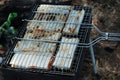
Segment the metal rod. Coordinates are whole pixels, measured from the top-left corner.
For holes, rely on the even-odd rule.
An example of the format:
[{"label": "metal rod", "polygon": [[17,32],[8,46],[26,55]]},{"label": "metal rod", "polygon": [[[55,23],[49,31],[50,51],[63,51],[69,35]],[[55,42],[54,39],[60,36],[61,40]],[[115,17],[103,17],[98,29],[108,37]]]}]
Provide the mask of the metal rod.
[{"label": "metal rod", "polygon": [[67,42],[57,41],[45,40],[35,39],[31,39],[19,38],[15,37],[14,39],[22,40],[27,41],[33,41],[38,42],[42,42],[55,43],[60,43],[67,44],[76,45],[74,44],[85,46],[89,46],[89,44],[85,43],[79,43]]},{"label": "metal rod", "polygon": [[93,28],[95,28],[95,29],[99,34],[104,35],[105,33],[99,30],[101,29],[97,28],[93,23],[92,26],[93,24]]},{"label": "metal rod", "polygon": [[[94,54],[94,50],[92,45],[90,45],[90,52],[92,60],[94,71],[95,74],[98,74],[98,70],[96,66],[96,62]],[[91,38],[89,41],[91,42]]]},{"label": "metal rod", "polygon": [[87,48],[91,46],[92,44],[92,46],[99,42],[103,40],[107,40],[106,39],[105,37],[99,37],[96,39],[88,43],[79,43],[67,42],[57,41],[45,40],[35,39],[31,39],[21,38],[15,37],[14,39],[22,40],[27,41],[33,41],[38,42],[42,42],[55,43],[60,43],[67,44],[76,45],[74,44],[80,45],[77,47],[83,47]]},{"label": "metal rod", "polygon": [[120,33],[109,33],[109,36],[113,36],[120,37]]},{"label": "metal rod", "polygon": [[120,38],[113,37],[109,37],[108,41],[120,41]]},{"label": "metal rod", "polygon": [[[52,11],[31,11],[34,13],[48,13],[61,14],[69,14],[69,12],[65,10],[62,12],[60,12],[56,11],[58,12]],[[91,15],[91,13],[85,13],[85,15]],[[66,12],[65,13],[65,11],[66,11]]]},{"label": "metal rod", "polygon": [[[81,25],[92,26],[92,24],[86,24],[84,23],[80,24],[82,23],[72,22],[66,22],[54,21],[46,21],[34,20],[23,19],[22,21],[32,22],[41,23],[53,23],[66,24],[76,24]],[[89,26],[89,28],[90,28],[90,27]]]},{"label": "metal rod", "polygon": [[32,11],[35,13],[48,13],[61,14],[69,14],[69,12],[65,11],[67,12],[63,11],[65,12],[60,12],[56,11],[58,12],[52,11]]}]

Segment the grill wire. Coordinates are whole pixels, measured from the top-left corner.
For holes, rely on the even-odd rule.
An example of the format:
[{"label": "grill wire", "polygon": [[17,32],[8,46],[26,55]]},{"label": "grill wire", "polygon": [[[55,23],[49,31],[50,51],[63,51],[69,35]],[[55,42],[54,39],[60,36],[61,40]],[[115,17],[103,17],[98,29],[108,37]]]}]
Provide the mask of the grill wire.
[{"label": "grill wire", "polygon": [[[56,12],[53,7],[50,7],[54,9],[46,11],[40,10],[42,11],[37,11],[38,7],[40,7],[40,5],[37,5],[35,9],[34,8],[33,13],[30,19],[25,19],[26,24],[22,29],[20,32],[20,35],[16,38],[15,38],[13,47],[11,48],[6,59],[5,60],[4,65],[7,65],[8,68],[11,69],[27,71],[38,72],[45,73],[58,74],[71,75],[75,73],[77,71],[78,67],[79,59],[80,59],[82,54],[83,54],[84,48],[79,45],[79,43],[86,43],[89,36],[89,31],[91,26],[92,14],[92,7],[75,6],[71,6],[63,11],[60,12],[56,10]],[[83,8],[85,11],[84,17],[82,23],[77,22],[73,21],[74,22],[68,21],[67,23],[67,21],[69,18],[69,14],[74,10],[81,11]],[[64,29],[66,25],[75,26],[80,26],[78,34],[74,33],[64,32]],[[17,65],[11,65],[13,57],[14,59],[13,62],[18,63],[20,63]],[[61,6],[57,5],[58,8],[63,7],[63,6],[66,7],[65,5]],[[17,58],[14,58],[14,54],[15,56],[16,54]],[[74,12],[73,16],[76,17]],[[34,66],[34,65],[38,65],[39,67]],[[66,53],[66,54],[64,53],[65,51]],[[63,46],[65,47],[60,47]],[[68,63],[67,61],[68,59]]]}]

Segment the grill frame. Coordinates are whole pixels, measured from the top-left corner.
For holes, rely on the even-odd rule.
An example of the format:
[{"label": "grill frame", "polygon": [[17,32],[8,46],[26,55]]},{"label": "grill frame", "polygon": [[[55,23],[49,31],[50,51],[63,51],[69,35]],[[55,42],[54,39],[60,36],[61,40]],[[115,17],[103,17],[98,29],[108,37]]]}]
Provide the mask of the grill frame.
[{"label": "grill frame", "polygon": [[[44,80],[47,79],[51,80],[55,79],[59,80],[63,79],[76,80],[78,79],[81,69],[83,60],[84,58],[85,50],[86,48],[78,46],[81,48],[81,52],[78,54],[76,55],[79,55],[77,64],[76,65],[76,69],[74,73],[73,74],[69,73],[71,74],[67,73],[68,74],[62,73],[56,73],[55,71],[55,73],[51,71],[49,72],[41,72],[37,70],[30,69],[26,69],[12,68],[8,65],[6,65],[7,62],[8,64],[13,54],[12,55],[11,50],[12,52],[18,40],[16,39],[17,38],[13,39],[14,43],[13,47],[11,47],[10,51],[8,51],[7,55],[8,55],[5,60],[4,60],[2,65],[3,65],[2,69],[4,70],[2,71],[6,73],[6,71],[11,72],[13,72],[14,75],[15,73],[20,76],[22,76],[20,73],[22,73],[29,76],[29,79],[26,80],[30,80],[30,75],[32,76],[37,75],[38,75],[38,74],[42,76],[46,76],[48,78],[43,77],[42,79]],[[87,11],[88,9],[88,14],[87,12],[86,17],[83,21],[83,22],[87,22],[88,23],[83,23],[80,28],[80,33],[78,35],[82,36],[80,38],[84,37],[84,39],[79,41],[84,41],[79,43],[88,43],[89,39],[89,35],[91,27],[91,24],[90,26],[92,19],[92,11],[93,7],[87,7],[79,6],[75,6],[75,9],[79,10],[81,9],[85,9]],[[23,35],[26,29],[25,27],[27,24],[27,22],[25,22],[23,26],[25,28],[21,29],[20,30],[21,33],[16,37],[23,37]],[[33,10],[34,11],[36,9],[38,5],[37,4]],[[28,18],[31,19],[32,19],[32,17]],[[33,13],[32,16],[34,15]],[[22,79],[23,80],[25,77]],[[20,78],[22,77],[18,77]],[[37,79],[36,77],[35,79]],[[90,17],[87,17],[88,16]]]}]

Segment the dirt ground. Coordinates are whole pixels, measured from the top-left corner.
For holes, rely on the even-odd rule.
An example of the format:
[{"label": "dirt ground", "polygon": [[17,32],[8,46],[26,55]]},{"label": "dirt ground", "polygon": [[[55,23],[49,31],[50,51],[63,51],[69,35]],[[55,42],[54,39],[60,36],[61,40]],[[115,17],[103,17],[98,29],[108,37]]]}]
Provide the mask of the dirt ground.
[{"label": "dirt ground", "polygon": [[[100,42],[94,46],[95,56],[96,60],[96,64],[99,72],[99,76],[94,75],[92,62],[91,61],[90,55],[88,55],[85,59],[85,63],[84,63],[81,77],[83,77],[79,80],[120,80],[120,42],[113,42],[104,41]],[[101,31],[108,32],[115,32],[120,33],[120,4],[120,0],[78,0],[80,1],[76,0],[72,2],[72,4],[79,5],[88,6],[92,6],[94,7],[93,12],[93,19],[92,23],[98,27]],[[94,29],[91,31],[91,35],[92,39],[96,39],[99,35],[98,33],[97,35]],[[0,0],[0,5],[2,5],[3,7],[4,1],[2,0]],[[0,19],[3,19],[5,18],[1,18],[1,16],[0,15]],[[0,79],[1,80],[2,80],[2,78]]]}]

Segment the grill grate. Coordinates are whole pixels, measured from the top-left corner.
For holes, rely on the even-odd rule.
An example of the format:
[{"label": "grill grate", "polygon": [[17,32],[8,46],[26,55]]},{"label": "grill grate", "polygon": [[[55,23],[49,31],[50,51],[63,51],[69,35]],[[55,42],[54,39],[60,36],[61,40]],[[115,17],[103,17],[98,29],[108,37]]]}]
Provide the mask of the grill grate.
[{"label": "grill grate", "polygon": [[[86,43],[89,36],[89,31],[91,26],[92,8],[90,7],[77,6],[53,5],[37,5],[37,7],[33,10],[33,14],[31,18],[29,19],[24,19],[25,22],[27,22],[25,27],[21,30],[20,35],[16,38],[15,39],[15,44],[11,49],[7,57],[4,62],[4,66],[5,64],[7,68],[17,70],[29,71],[36,72],[47,73],[56,74],[69,75],[73,75],[77,72],[80,61],[81,56],[83,53],[84,48],[80,46],[80,43]],[[81,16],[83,13],[85,15]],[[80,15],[77,14],[82,14]]]}]

